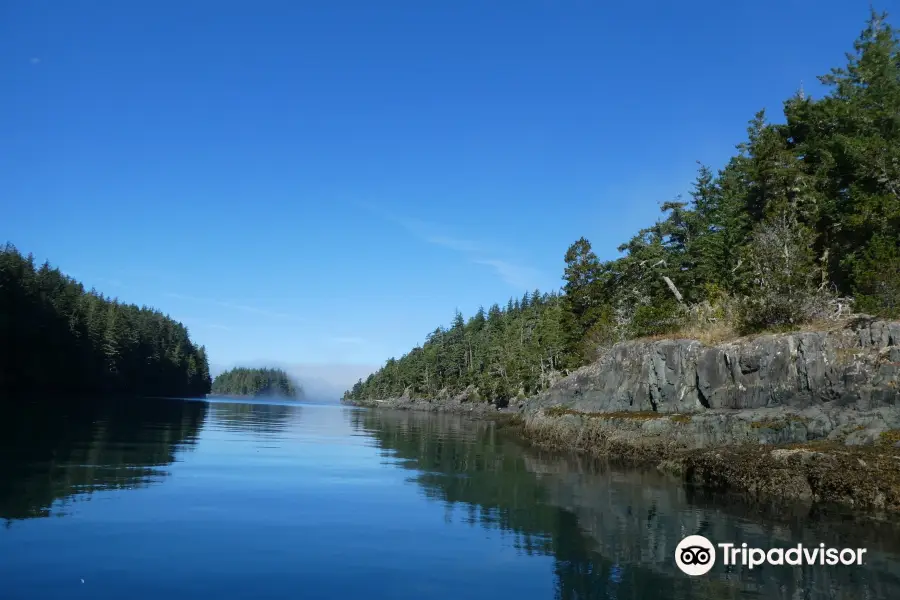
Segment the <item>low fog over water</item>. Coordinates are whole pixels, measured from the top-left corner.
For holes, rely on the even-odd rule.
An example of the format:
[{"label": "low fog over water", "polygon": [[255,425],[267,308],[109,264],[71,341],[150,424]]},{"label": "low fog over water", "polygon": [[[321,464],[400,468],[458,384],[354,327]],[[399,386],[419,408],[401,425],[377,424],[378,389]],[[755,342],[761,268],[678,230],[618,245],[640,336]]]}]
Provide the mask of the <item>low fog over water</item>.
[{"label": "low fog over water", "polygon": [[302,387],[304,392],[302,401],[306,402],[329,403],[335,403],[339,401],[344,392],[360,379],[365,379],[368,375],[376,370],[380,365],[325,363],[321,364],[303,363],[289,363],[274,361],[256,360],[230,364],[218,364],[210,365],[211,376],[215,378],[218,374],[238,366],[251,368],[266,367],[283,369],[294,381]]}]

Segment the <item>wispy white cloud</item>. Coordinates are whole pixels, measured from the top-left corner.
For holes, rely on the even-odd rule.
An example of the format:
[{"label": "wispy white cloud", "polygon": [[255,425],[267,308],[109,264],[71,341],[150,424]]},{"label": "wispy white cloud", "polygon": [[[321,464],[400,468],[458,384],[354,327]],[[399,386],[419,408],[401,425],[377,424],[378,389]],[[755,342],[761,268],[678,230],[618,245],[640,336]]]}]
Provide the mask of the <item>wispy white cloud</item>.
[{"label": "wispy white cloud", "polygon": [[167,297],[220,306],[226,308],[277,319],[299,322],[307,322],[304,318],[291,314],[268,310],[248,305],[206,298],[202,298],[175,293],[165,293]]},{"label": "wispy white cloud", "polygon": [[461,252],[474,253],[485,251],[483,245],[475,241],[464,239],[460,239],[444,236],[428,236],[423,239],[430,244],[441,246]]},{"label": "wispy white cloud", "polygon": [[413,218],[405,218],[379,213],[386,219],[400,225],[415,237],[427,243],[466,253],[488,252],[489,248],[481,242],[447,235],[440,231],[440,226],[421,220]]},{"label": "wispy white cloud", "polygon": [[527,266],[518,265],[504,260],[494,259],[475,259],[473,262],[493,268],[501,279],[510,285],[524,289],[531,289],[539,279],[540,275],[537,270]]},{"label": "wispy white cloud", "polygon": [[533,288],[540,279],[539,271],[531,267],[519,264],[501,257],[513,254],[511,250],[475,240],[451,236],[444,233],[438,225],[414,218],[398,217],[370,204],[359,204],[362,208],[399,225],[412,235],[425,243],[450,249],[464,255],[472,263],[492,268],[500,279],[512,286],[527,289]]},{"label": "wispy white cloud", "polygon": [[333,337],[329,339],[330,342],[338,344],[355,345],[362,345],[368,342],[364,339],[359,337],[339,337]]}]

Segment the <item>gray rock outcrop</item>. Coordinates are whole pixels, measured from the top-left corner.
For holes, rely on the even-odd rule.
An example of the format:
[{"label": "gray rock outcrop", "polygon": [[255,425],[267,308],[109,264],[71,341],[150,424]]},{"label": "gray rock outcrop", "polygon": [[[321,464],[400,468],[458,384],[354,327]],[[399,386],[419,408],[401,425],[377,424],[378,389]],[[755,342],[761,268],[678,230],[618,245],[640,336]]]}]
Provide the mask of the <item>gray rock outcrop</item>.
[{"label": "gray rock outcrop", "polygon": [[634,341],[617,344],[599,361],[580,369],[527,403],[526,412],[558,404],[580,412],[653,411],[663,413],[696,413],[708,410],[789,407],[797,410],[823,404],[865,410],[895,405],[900,397],[900,323],[863,318],[831,330],[764,335],[715,346],[707,346],[695,340]]}]

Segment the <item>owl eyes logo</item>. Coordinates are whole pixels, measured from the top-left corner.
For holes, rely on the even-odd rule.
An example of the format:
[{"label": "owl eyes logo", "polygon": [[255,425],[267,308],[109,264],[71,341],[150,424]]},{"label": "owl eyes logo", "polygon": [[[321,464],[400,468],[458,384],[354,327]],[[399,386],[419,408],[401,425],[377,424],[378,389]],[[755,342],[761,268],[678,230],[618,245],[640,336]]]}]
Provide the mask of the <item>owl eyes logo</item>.
[{"label": "owl eyes logo", "polygon": [[699,546],[691,546],[681,550],[681,562],[686,565],[705,565],[711,558],[709,549]]},{"label": "owl eyes logo", "polygon": [[694,535],[685,538],[677,545],[675,552],[675,561],[677,566],[686,574],[692,576],[697,576],[705,574],[715,565],[715,550],[713,544],[706,538],[702,536]]}]

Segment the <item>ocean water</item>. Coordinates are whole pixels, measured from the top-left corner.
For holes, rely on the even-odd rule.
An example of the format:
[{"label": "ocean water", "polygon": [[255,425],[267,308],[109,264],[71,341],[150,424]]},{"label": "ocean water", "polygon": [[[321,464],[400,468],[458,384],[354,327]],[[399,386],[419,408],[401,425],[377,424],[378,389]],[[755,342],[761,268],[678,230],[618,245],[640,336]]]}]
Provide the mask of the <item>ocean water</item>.
[{"label": "ocean water", "polygon": [[[752,506],[737,499],[703,496],[649,469],[623,469],[579,458],[535,451],[487,423],[446,415],[380,411],[302,403],[164,400],[72,401],[51,399],[7,404],[0,431],[0,598],[7,600],[161,598],[273,599],[366,598],[418,599],[620,599],[757,598],[761,599],[900,598],[900,528],[896,522],[871,522],[796,508]],[[708,574],[692,578],[679,570],[673,557],[679,540],[697,533],[712,540],[768,549],[795,545],[867,548],[864,565],[726,566],[719,561]]]}]

